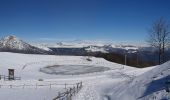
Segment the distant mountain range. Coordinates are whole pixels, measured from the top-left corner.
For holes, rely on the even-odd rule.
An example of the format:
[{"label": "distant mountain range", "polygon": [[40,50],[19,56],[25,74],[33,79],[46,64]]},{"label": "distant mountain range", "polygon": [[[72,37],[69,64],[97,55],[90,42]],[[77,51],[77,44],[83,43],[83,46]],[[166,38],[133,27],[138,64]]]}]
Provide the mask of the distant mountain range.
[{"label": "distant mountain range", "polygon": [[[39,44],[39,46],[41,45],[42,47],[49,48],[58,55],[65,55],[84,56],[92,56],[105,58],[106,60],[122,64],[125,64],[125,56],[126,54],[127,61],[127,65],[131,66],[142,67],[150,66],[159,64],[158,63],[158,52],[157,48],[150,47],[144,46],[140,46],[128,45],[127,43],[123,44],[113,44],[98,42],[83,41],[77,40],[79,41],[63,42],[59,42],[51,44]],[[167,48],[165,53],[165,59],[166,61],[170,60],[170,49]]]},{"label": "distant mountain range", "polygon": [[[32,45],[23,41],[15,36],[13,36],[11,35],[1,39],[0,42],[0,52],[14,52],[18,53],[35,54],[46,54],[61,55],[65,55],[84,56],[92,56],[105,58],[105,59],[110,61],[115,62],[122,64],[124,64],[125,60],[125,55],[127,55],[127,65],[134,66],[138,66],[143,67],[147,66],[156,65],[158,61],[158,55],[157,50],[156,48],[148,47],[139,47],[131,45],[117,45],[109,44],[94,42],[88,42],[77,40],[78,41],[66,42],[60,42],[53,44],[43,43],[42,45],[41,43]],[[165,56],[166,61],[170,59],[170,49],[167,49],[166,52],[166,58]]]}]

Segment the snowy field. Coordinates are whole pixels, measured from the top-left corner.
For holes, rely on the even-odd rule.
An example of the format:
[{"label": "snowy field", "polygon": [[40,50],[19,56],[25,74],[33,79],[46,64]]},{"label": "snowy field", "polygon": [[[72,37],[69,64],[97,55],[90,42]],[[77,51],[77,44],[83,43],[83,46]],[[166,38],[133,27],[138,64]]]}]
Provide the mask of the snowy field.
[{"label": "snowy field", "polygon": [[58,92],[61,92],[65,90],[65,84],[67,84],[66,88],[74,86],[78,82],[83,81],[83,88],[79,92],[79,93],[73,96],[73,100],[162,100],[168,100],[168,95],[165,89],[165,84],[166,79],[170,77],[170,61],[160,66],[155,66],[148,68],[139,69],[110,62],[105,60],[101,58],[90,57],[72,56],[65,56],[43,55],[37,55],[0,52],[0,75],[8,75],[8,68],[15,68],[15,76],[21,77],[21,80],[13,81],[8,81],[0,80],[0,100],[51,100],[56,97]]},{"label": "snowy field", "polygon": [[95,66],[81,65],[53,65],[55,66],[51,66],[45,67],[40,69],[40,71],[48,74],[65,75],[78,75],[90,73],[99,72],[110,70],[110,68],[102,66]]}]

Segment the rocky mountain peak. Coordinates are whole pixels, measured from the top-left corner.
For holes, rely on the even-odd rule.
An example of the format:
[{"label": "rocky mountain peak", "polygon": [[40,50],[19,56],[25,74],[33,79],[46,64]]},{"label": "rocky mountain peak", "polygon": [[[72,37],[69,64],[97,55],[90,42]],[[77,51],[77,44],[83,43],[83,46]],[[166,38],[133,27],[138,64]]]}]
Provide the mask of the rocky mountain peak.
[{"label": "rocky mountain peak", "polygon": [[0,41],[0,51],[11,52],[16,52],[21,53],[19,52],[24,53],[30,53],[45,54],[50,54],[52,53],[45,50],[31,45],[21,40],[15,36],[13,35],[9,35],[11,36],[8,36],[4,38],[3,37]]},{"label": "rocky mountain peak", "polygon": [[15,36],[13,35],[9,35],[11,36],[8,36],[4,38],[1,39],[0,42],[1,40],[0,44],[1,48],[5,48],[16,49],[20,49],[18,50],[23,49],[24,49],[24,47],[28,45],[29,44],[27,44]]},{"label": "rocky mountain peak", "polygon": [[6,37],[3,39],[8,40],[16,40],[18,38],[16,36],[12,35]]}]

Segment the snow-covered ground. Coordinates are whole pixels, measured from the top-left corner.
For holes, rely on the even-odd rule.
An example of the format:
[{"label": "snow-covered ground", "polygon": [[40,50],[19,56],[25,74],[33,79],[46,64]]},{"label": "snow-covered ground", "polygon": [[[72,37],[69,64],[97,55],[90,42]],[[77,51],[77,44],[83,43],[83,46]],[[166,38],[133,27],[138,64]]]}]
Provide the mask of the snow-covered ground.
[{"label": "snow-covered ground", "polygon": [[[105,60],[101,58],[90,57],[74,56],[66,56],[44,55],[37,55],[0,52],[0,75],[8,75],[8,68],[15,68],[15,76],[21,77],[21,80],[13,81],[8,81],[0,80],[0,100],[50,100],[57,96],[57,93],[64,91],[66,82],[67,87],[72,87],[76,83],[82,81],[83,83],[83,87],[76,96],[73,96],[73,100],[159,100],[163,99],[167,100],[167,94],[165,91],[165,79],[170,76],[170,62],[165,63],[163,65],[140,69],[122,65],[110,62]],[[101,69],[105,68],[108,70],[98,70]],[[68,74],[62,74],[64,73],[70,73]],[[79,74],[74,74],[74,72],[77,73]]]}]

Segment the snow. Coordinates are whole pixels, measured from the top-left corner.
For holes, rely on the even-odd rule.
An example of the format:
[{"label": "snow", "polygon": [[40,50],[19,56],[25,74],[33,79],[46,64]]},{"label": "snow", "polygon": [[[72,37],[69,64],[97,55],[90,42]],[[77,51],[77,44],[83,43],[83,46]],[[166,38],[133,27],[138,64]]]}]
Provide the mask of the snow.
[{"label": "snow", "polygon": [[61,41],[56,43],[54,42],[49,42],[51,43],[47,42],[41,42],[37,43],[39,42],[35,43],[35,42],[31,44],[44,47],[61,48],[80,48],[87,47],[91,45],[98,46],[103,46],[109,43],[106,43],[98,41],[87,41],[79,40],[75,40],[73,41]]},{"label": "snow", "polygon": [[50,48],[40,46],[38,47],[33,46],[23,41],[15,36],[11,35],[12,36],[3,37],[5,38],[0,39],[0,50],[3,51],[19,52],[31,53],[32,51],[32,53],[47,54],[51,53],[52,50],[48,49]]},{"label": "snow", "polygon": [[34,46],[47,51],[53,51],[49,48],[41,45],[34,45]]},{"label": "snow", "polygon": [[27,44],[22,41],[15,36],[11,35],[13,36],[8,36],[0,40],[1,47],[13,48],[14,49],[20,49],[18,50],[24,49],[24,46],[27,45]]},{"label": "snow", "polygon": [[109,53],[109,49],[112,48],[112,47],[104,45],[105,46],[97,46],[91,45],[87,47],[86,46],[86,50],[89,52],[96,52]]},{"label": "snow", "polygon": [[47,48],[85,48],[86,51],[91,52],[97,52],[108,53],[110,52],[115,48],[127,50],[131,50],[136,51],[138,48],[139,50],[139,47],[130,45],[126,44],[128,45],[124,45],[120,44],[118,45],[111,42],[110,43],[106,42],[98,41],[86,41],[80,40],[76,40],[74,41],[65,41],[54,43],[39,43],[33,44],[37,47],[41,48],[45,50],[50,50]]},{"label": "snow", "polygon": [[[65,84],[68,84],[67,88],[72,86],[81,81],[83,82],[83,87],[74,97],[73,95],[73,100],[154,100],[159,100],[163,99],[168,100],[166,99],[168,95],[165,89],[165,85],[164,83],[166,78],[169,78],[170,74],[170,61],[164,64],[159,66],[155,66],[147,68],[143,68],[141,69],[114,63],[105,60],[101,58],[90,57],[74,56],[67,56],[45,55],[22,54],[14,53],[0,52],[0,75],[8,75],[8,68],[15,68],[15,75],[21,77],[21,80],[13,81],[8,81],[0,80],[0,99],[5,100],[50,100],[57,96],[58,92],[61,92],[65,90]],[[69,73],[69,74],[58,73],[60,72]],[[107,70],[100,70],[107,67]],[[52,70],[50,68],[51,66],[55,68]],[[58,74],[52,74],[53,71],[56,73]],[[39,71],[43,68],[43,72]],[[80,74],[74,74],[78,72]],[[50,88],[50,84],[53,86]],[[87,58],[92,60],[87,60]],[[9,86],[12,85],[12,88]]]},{"label": "snow", "polygon": [[109,68],[101,66],[94,66],[80,65],[53,65],[55,66],[50,66],[43,68],[40,69],[40,71],[48,74],[55,74],[59,75],[57,74],[64,75],[76,75],[85,74],[89,73],[100,72],[108,70],[110,70]]}]

